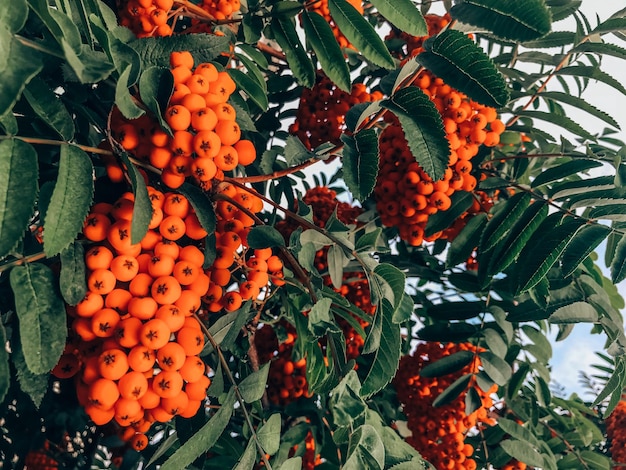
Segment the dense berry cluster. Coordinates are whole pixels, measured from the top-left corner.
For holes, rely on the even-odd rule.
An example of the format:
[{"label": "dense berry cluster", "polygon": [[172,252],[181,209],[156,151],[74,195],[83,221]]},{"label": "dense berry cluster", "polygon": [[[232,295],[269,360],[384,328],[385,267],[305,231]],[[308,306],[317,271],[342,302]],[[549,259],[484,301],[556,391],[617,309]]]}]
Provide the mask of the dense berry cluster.
[{"label": "dense berry cluster", "polygon": [[[212,32],[212,23],[216,20],[225,20],[230,19],[241,9],[240,0],[204,0],[198,4],[173,0],[118,0],[118,13],[120,25],[128,27],[137,37],[166,37],[178,32]],[[181,18],[189,18],[189,21],[181,22]],[[176,26],[181,23],[181,27]]]},{"label": "dense berry cluster", "polygon": [[379,91],[369,93],[363,83],[357,83],[353,85],[350,94],[338,88],[324,73],[319,72],[316,84],[310,89],[304,88],[300,99],[295,122],[290,126],[289,131],[300,139],[308,149],[313,149],[324,143],[328,142],[339,145],[341,133],[346,129],[345,122],[345,115],[355,104],[377,100],[383,97]]},{"label": "dense berry cluster", "polygon": [[396,29],[393,26],[385,39],[390,48],[392,54],[396,57],[405,61],[419,54],[423,49],[423,42],[430,37],[437,35],[442,29],[450,23],[451,19],[450,15],[447,13],[442,16],[431,14],[424,15],[428,30],[428,36],[414,36]]},{"label": "dense berry cluster", "polygon": [[626,463],[626,400],[621,400],[610,415],[605,420],[607,438],[610,446],[610,455],[615,469],[622,468]]},{"label": "dense berry cluster", "polygon": [[24,470],[59,470],[59,462],[50,455],[51,450],[49,441],[45,441],[43,446],[41,449],[30,451],[26,456],[24,462]]},{"label": "dense berry cluster", "polygon": [[[450,147],[448,166],[441,180],[433,181],[417,163],[409,148],[403,130],[394,116],[386,115],[387,125],[380,135],[380,166],[375,189],[376,206],[384,225],[398,227],[400,237],[411,245],[418,246],[424,241],[424,229],[429,216],[439,211],[447,210],[451,204],[450,196],[456,191],[473,191],[477,183],[476,177],[472,175],[472,158],[476,156],[481,145],[492,147],[499,143],[499,136],[505,129],[494,108],[478,104],[427,72],[422,72],[417,84],[431,99],[442,116],[447,139]],[[440,237],[443,233],[439,232],[428,238],[432,240]]]},{"label": "dense berry cluster", "polygon": [[[174,79],[174,90],[164,116],[167,123],[171,129],[172,135],[163,130],[156,119],[147,115],[135,120],[127,120],[116,108],[111,115],[111,133],[114,140],[134,158],[149,163],[156,168],[162,170],[161,181],[172,189],[180,187],[189,176],[204,189],[209,190],[214,182],[224,180],[224,174],[232,171],[239,165],[250,165],[256,158],[256,151],[252,142],[241,138],[241,129],[236,120],[236,111],[227,101],[237,87],[227,71],[220,71],[211,63],[201,63],[194,68],[194,59],[188,51],[172,53],[170,59],[171,69]],[[119,179],[122,172],[109,161],[109,172],[113,179]]]},{"label": "dense berry cluster", "polygon": [[474,470],[477,464],[471,457],[474,451],[471,445],[464,442],[466,433],[480,423],[493,423],[487,414],[492,405],[491,395],[495,389],[484,392],[476,388],[484,405],[468,416],[465,412],[465,393],[445,405],[434,407],[433,402],[443,391],[462,375],[476,373],[480,365],[480,359],[476,356],[471,363],[455,373],[435,378],[421,377],[420,372],[423,367],[453,353],[460,351],[476,351],[475,347],[469,344],[428,342],[419,344],[413,354],[402,357],[394,382],[398,397],[407,418],[407,425],[412,434],[406,440],[439,470]]}]

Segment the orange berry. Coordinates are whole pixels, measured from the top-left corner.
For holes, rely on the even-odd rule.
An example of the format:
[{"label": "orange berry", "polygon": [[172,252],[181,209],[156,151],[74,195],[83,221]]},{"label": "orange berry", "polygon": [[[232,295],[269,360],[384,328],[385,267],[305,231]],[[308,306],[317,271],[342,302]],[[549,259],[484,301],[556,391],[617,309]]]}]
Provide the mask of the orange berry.
[{"label": "orange berry", "polygon": [[[169,61],[172,68],[179,66],[183,66],[189,69],[192,69],[194,65],[194,59],[191,53],[188,51],[182,50],[184,51],[174,51],[170,53]],[[162,6],[160,7],[164,9],[169,9]]]},{"label": "orange berry", "polygon": [[179,372],[175,371],[160,371],[153,379],[152,387],[156,394],[162,398],[173,397],[179,394],[183,386],[183,379]]},{"label": "orange berry", "polygon": [[175,260],[173,257],[166,255],[154,255],[150,260],[148,267],[148,274],[155,278],[162,276],[169,276],[172,272],[175,265]]},{"label": "orange berry", "polygon": [[127,372],[129,367],[128,359],[126,353],[120,349],[109,349],[102,352],[98,357],[98,369],[102,377],[113,380],[117,380]]},{"label": "orange berry", "polygon": [[107,337],[112,337],[119,322],[122,319],[116,310],[109,308],[103,308],[94,314],[91,318],[91,328],[94,334],[98,337],[104,338]]},{"label": "orange berry", "polygon": [[128,362],[131,369],[143,373],[151,370],[156,362],[156,355],[153,349],[147,347],[142,344],[138,344],[130,349],[128,356]]},{"label": "orange berry", "polygon": [[114,336],[119,345],[125,348],[131,348],[139,344],[139,333],[143,323],[139,318],[133,317],[128,317],[123,319],[118,324]]},{"label": "orange berry", "polygon": [[104,300],[103,296],[97,293],[92,291],[88,291],[85,296],[76,306],[76,313],[78,316],[87,318],[91,317],[104,306]]},{"label": "orange berry", "polygon": [[179,330],[184,324],[185,318],[185,314],[175,305],[163,305],[156,311],[155,317],[164,321],[167,325],[171,332],[175,332]]},{"label": "orange berry", "polygon": [[134,297],[129,301],[128,308],[128,312],[131,316],[140,320],[148,320],[154,317],[158,308],[156,300],[148,296],[142,297]]},{"label": "orange berry", "polygon": [[144,273],[140,272],[130,281],[128,289],[131,294],[136,297],[145,297],[149,295],[152,284],[154,279],[148,273]]},{"label": "orange berry", "polygon": [[118,281],[127,282],[133,279],[138,274],[139,266],[136,258],[128,255],[120,255],[111,260],[110,270]]},{"label": "orange berry", "polygon": [[139,452],[146,449],[149,443],[148,437],[143,433],[135,433],[130,442],[131,447],[136,451]]},{"label": "orange berry", "polygon": [[175,278],[171,276],[163,276],[156,279],[152,285],[151,290],[152,297],[161,305],[168,304],[172,304],[176,302],[180,296],[182,292],[181,286]]},{"label": "orange berry", "polygon": [[165,217],[159,226],[159,231],[162,236],[167,239],[175,241],[183,237],[186,229],[184,221],[178,216],[171,215],[166,217]]},{"label": "orange berry", "polygon": [[112,380],[104,378],[99,378],[89,385],[88,399],[89,403],[97,408],[106,410],[111,409],[120,396],[117,384]]},{"label": "orange berry", "polygon": [[235,144],[241,137],[241,130],[239,125],[236,121],[224,120],[219,120],[215,128],[215,132],[219,137],[221,141],[222,145],[231,146]]},{"label": "orange berry", "polygon": [[190,239],[195,240],[203,240],[208,234],[208,233],[201,224],[196,214],[197,213],[191,213],[184,219],[185,227],[185,233]]},{"label": "orange berry", "polygon": [[148,388],[148,381],[142,372],[131,370],[119,379],[118,384],[120,395],[123,398],[134,400],[139,400],[146,392]]},{"label": "orange berry", "polygon": [[89,241],[99,242],[105,240],[107,237],[108,232],[111,226],[111,221],[105,214],[97,213],[92,213],[88,215],[83,224],[83,234]]},{"label": "orange berry", "polygon": [[211,108],[206,107],[193,111],[191,117],[191,125],[196,132],[207,131],[213,131],[218,121],[217,117],[215,113]]},{"label": "orange berry", "polygon": [[160,319],[154,318],[145,323],[139,332],[140,342],[145,346],[152,349],[160,349],[168,343],[170,338],[171,332],[166,322]]},{"label": "orange berry", "polygon": [[191,112],[188,108],[181,104],[177,104],[171,106],[166,109],[165,114],[165,120],[170,127],[174,131],[186,131],[191,124]]},{"label": "orange berry", "polygon": [[109,269],[96,269],[89,274],[87,281],[87,286],[90,291],[103,295],[110,293],[116,286],[116,279],[114,274]]},{"label": "orange berry", "polygon": [[244,166],[250,165],[255,161],[257,156],[255,147],[253,143],[249,140],[240,140],[234,144],[234,147],[237,152],[238,156],[238,163]]},{"label": "orange berry", "polygon": [[200,354],[200,353],[204,347],[205,341],[202,331],[193,327],[185,326],[176,333],[176,340],[184,349],[187,356],[194,356]]},{"label": "orange berry", "polygon": [[242,297],[240,293],[236,291],[230,291],[223,295],[222,300],[222,304],[226,310],[231,312],[236,310],[240,308],[243,302]]},{"label": "orange berry", "polygon": [[162,370],[179,370],[184,364],[187,356],[186,356],[184,348],[176,342],[169,342],[157,351],[157,359],[159,366]]},{"label": "orange berry", "polygon": [[193,383],[201,379],[205,372],[206,367],[203,361],[199,357],[194,355],[195,356],[187,356],[182,366],[179,371],[185,382]]},{"label": "orange berry", "polygon": [[95,245],[87,250],[85,254],[85,264],[88,269],[92,271],[98,269],[109,269],[111,262],[114,257],[113,253],[107,247],[99,245]]}]

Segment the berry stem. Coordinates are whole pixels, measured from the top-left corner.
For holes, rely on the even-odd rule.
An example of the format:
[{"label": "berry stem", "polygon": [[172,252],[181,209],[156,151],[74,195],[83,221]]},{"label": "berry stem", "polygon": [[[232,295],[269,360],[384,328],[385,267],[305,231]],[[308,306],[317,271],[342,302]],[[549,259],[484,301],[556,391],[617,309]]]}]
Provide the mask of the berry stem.
[{"label": "berry stem", "polygon": [[1,273],[15,266],[24,265],[22,264],[35,262],[40,260],[46,258],[45,252],[39,252],[34,254],[18,258],[0,265],[0,273]]},{"label": "berry stem", "polygon": [[103,155],[113,156],[115,155],[112,151],[95,147],[72,143],[66,141],[62,141],[49,139],[38,138],[34,137],[14,136],[8,136],[0,136],[0,139],[9,139],[16,138],[28,143],[39,145],[47,145],[60,146],[66,144],[75,146],[86,152]]}]

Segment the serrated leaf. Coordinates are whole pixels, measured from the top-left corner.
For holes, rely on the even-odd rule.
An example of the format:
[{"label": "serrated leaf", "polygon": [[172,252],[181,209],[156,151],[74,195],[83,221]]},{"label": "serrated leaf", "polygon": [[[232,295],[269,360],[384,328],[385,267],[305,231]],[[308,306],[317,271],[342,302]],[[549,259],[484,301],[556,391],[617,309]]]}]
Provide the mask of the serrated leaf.
[{"label": "serrated leaf", "polygon": [[500,442],[500,447],[509,455],[519,461],[534,467],[543,468],[544,466],[544,460],[540,453],[527,442],[515,439],[507,439]]},{"label": "serrated leaf", "polygon": [[342,468],[349,470],[359,470],[367,468],[373,470],[384,468],[385,454],[385,447],[381,438],[373,426],[365,424],[357,428],[350,438],[350,444],[348,450],[348,456],[346,461]]},{"label": "serrated leaf", "polygon": [[483,232],[480,243],[480,250],[484,252],[493,248],[498,242],[502,240],[507,233],[519,219],[529,206],[531,198],[530,194],[526,192],[519,192],[506,201],[503,206],[488,222]]},{"label": "serrated leaf", "polygon": [[21,95],[25,87],[42,69],[43,65],[40,53],[31,48],[20,43],[4,25],[0,25],[0,50],[2,50],[4,59],[0,65],[0,116],[4,115],[11,110]]},{"label": "serrated leaf", "polygon": [[472,378],[472,374],[465,374],[457,379],[440,394],[435,398],[432,404],[433,407],[437,407],[445,405],[453,401],[461,395],[467,388]]},{"label": "serrated leaf", "polygon": [[43,264],[34,263],[12,267],[9,278],[11,287],[14,294],[16,311],[19,322],[20,341],[29,370],[36,374],[44,374],[50,372],[57,363],[64,349],[67,336],[66,315],[65,308],[58,289],[56,277],[52,270]]},{"label": "serrated leaf", "polygon": [[480,362],[486,374],[497,384],[501,386],[506,385],[512,374],[510,365],[500,357],[489,351],[480,353]]},{"label": "serrated leaf", "polygon": [[[506,238],[502,243],[500,247],[487,264],[488,268],[487,274],[491,276],[503,271],[517,258],[537,229],[546,218],[548,214],[548,206],[541,201],[534,201],[526,210],[511,228]],[[485,264],[481,258],[479,252],[479,273],[481,268],[481,264]]]},{"label": "serrated leaf", "polygon": [[252,470],[256,462],[257,450],[254,438],[250,438],[246,446],[245,450],[238,459],[237,464],[233,468],[233,470]]},{"label": "serrated leaf", "polygon": [[377,314],[382,316],[382,333],[379,347],[376,351],[372,365],[367,375],[362,384],[361,391],[361,396],[366,397],[371,395],[377,392],[386,386],[393,378],[397,369],[400,357],[401,349],[400,325],[393,324],[393,308],[387,300],[383,298],[380,312]]},{"label": "serrated leaf", "polygon": [[377,277],[387,300],[391,303],[394,308],[398,306],[401,300],[405,290],[405,285],[406,275],[399,269],[395,266],[389,263],[379,263],[374,269],[374,273]]},{"label": "serrated leaf", "polygon": [[475,247],[477,247],[483,230],[487,222],[487,213],[479,213],[469,219],[461,231],[452,241],[448,247],[446,263],[449,267],[455,266],[462,262],[466,261],[471,254]]},{"label": "serrated leaf", "polygon": [[349,260],[346,256],[342,248],[337,245],[331,245],[328,250],[327,257],[328,273],[330,277],[332,284],[335,289],[340,289],[343,282],[343,271]]},{"label": "serrated leaf", "polygon": [[616,57],[620,59],[626,59],[626,49],[617,45],[603,42],[593,42],[587,41],[577,45],[570,51],[574,53],[592,53],[600,55]]},{"label": "serrated leaf", "polygon": [[527,117],[544,121],[549,122],[577,135],[583,137],[588,140],[595,140],[596,138],[582,126],[566,116],[542,111],[528,110],[520,110],[515,110],[515,114],[521,117]]},{"label": "serrated leaf", "polygon": [[551,28],[551,15],[543,0],[531,0],[523,2],[504,2],[497,0],[465,0],[453,6],[450,13],[454,19],[483,28],[501,38],[521,42],[538,38],[548,33]]},{"label": "serrated leaf", "polygon": [[115,94],[115,104],[119,110],[126,119],[133,120],[138,118],[145,114],[145,110],[136,103],[136,99],[131,95],[129,88],[133,85],[130,80],[131,73],[133,72],[133,67],[128,65],[120,75],[116,83]]},{"label": "serrated leaf", "polygon": [[315,154],[306,148],[300,139],[295,136],[291,135],[286,138],[284,152],[284,156],[288,166],[295,166],[305,162],[315,157]]},{"label": "serrated leaf", "polygon": [[353,196],[360,201],[364,201],[373,191],[378,173],[379,163],[378,138],[375,130],[371,129],[364,129],[351,136],[343,134],[341,138],[345,145],[342,155],[343,175],[345,182]]},{"label": "serrated leaf", "polygon": [[545,91],[538,95],[539,97],[564,103],[573,106],[578,109],[584,111],[601,120],[613,127],[620,129],[619,123],[610,115],[588,103],[583,99],[569,93],[554,91]]},{"label": "serrated leaf", "polygon": [[90,157],[81,149],[71,144],[65,144],[61,146],[58,174],[57,180],[47,209],[44,224],[44,251],[48,257],[54,256],[69,246],[82,229],[83,223],[88,213],[94,195],[93,168]]},{"label": "serrated leaf", "polygon": [[28,369],[21,345],[12,341],[12,351],[11,358],[17,373],[17,377],[21,390],[31,398],[36,408],[39,408],[48,389],[49,379],[49,373],[41,374],[35,374]]},{"label": "serrated leaf", "polygon": [[339,427],[354,427],[356,422],[360,421],[367,410],[367,405],[360,395],[361,384],[354,370],[350,370],[336,387],[332,391],[330,402],[332,407],[333,419],[334,424]]},{"label": "serrated leaf", "polygon": [[81,44],[79,49],[75,50],[69,42],[64,37],[60,40],[67,63],[72,69],[80,83],[87,84],[97,83],[106,79],[115,69],[114,65],[108,60],[108,56],[104,52],[92,50],[87,44]]},{"label": "serrated leaf", "polygon": [[606,84],[623,94],[626,95],[626,89],[622,84],[622,83],[607,73],[603,71],[596,66],[576,65],[565,67],[556,72],[560,75],[567,75],[584,78],[585,79],[593,79]]},{"label": "serrated leaf", "polygon": [[590,323],[594,323],[598,321],[599,317],[598,313],[593,306],[586,302],[575,302],[569,305],[561,307],[554,312],[548,319],[550,323],[560,324],[563,323],[581,323],[585,322]]},{"label": "serrated leaf", "polygon": [[128,43],[138,54],[142,61],[141,71],[153,66],[169,69],[170,65],[169,59],[171,51],[189,51],[194,58],[194,64],[213,61],[221,52],[228,52],[230,42],[228,36],[220,36],[213,34],[201,33],[197,33],[192,35],[180,34],[167,37],[148,37],[135,40]]},{"label": "serrated leaf", "polygon": [[[518,281],[518,292],[526,292],[540,282],[545,276],[551,267],[557,262],[576,234],[584,224],[583,220],[569,218],[548,233],[540,234],[540,237],[532,237],[528,244],[519,255],[526,261],[520,270]],[[532,243],[534,239],[537,243]]]},{"label": "serrated leaf", "polygon": [[616,284],[620,282],[626,278],[626,235],[623,235],[619,241],[616,246],[613,258],[610,262],[611,280]]},{"label": "serrated leaf", "polygon": [[466,366],[471,363],[475,356],[474,352],[468,351],[459,351],[452,354],[445,356],[434,362],[429,363],[420,370],[419,375],[426,378],[439,377],[461,370]]},{"label": "serrated leaf", "polygon": [[471,192],[461,191],[456,191],[450,196],[451,202],[451,207],[444,211],[439,210],[439,211],[429,216],[424,232],[424,236],[430,236],[449,227],[456,220],[470,208],[474,200],[474,196]]},{"label": "serrated leaf", "polygon": [[563,163],[551,168],[547,168],[534,179],[531,184],[531,188],[537,188],[542,186],[586,171],[603,165],[601,162],[588,159],[576,159],[571,161]]},{"label": "serrated leaf", "polygon": [[562,258],[562,276],[565,278],[572,274],[585,259],[604,241],[611,231],[608,227],[597,224],[584,226],[579,231],[564,252]]},{"label": "serrated leaf", "polygon": [[294,26],[293,22],[289,19],[277,16],[272,19],[271,24],[271,30],[277,42],[285,54],[288,63],[298,83],[310,89],[315,84],[315,69],[300,40]]},{"label": "serrated leaf", "polygon": [[59,279],[60,290],[64,300],[70,305],[76,305],[84,298],[87,291],[86,274],[86,270],[84,258],[84,249],[82,243],[74,242],[60,252],[61,269]]},{"label": "serrated leaf", "polygon": [[537,39],[523,42],[523,46],[530,49],[564,47],[572,44],[576,42],[575,33],[571,31],[552,31]]},{"label": "serrated leaf", "polygon": [[285,247],[285,240],[279,231],[273,227],[268,225],[260,225],[252,228],[249,233],[247,239],[249,248],[253,249],[273,247]]},{"label": "serrated leaf", "polygon": [[63,140],[68,141],[72,139],[74,135],[74,124],[72,118],[67,109],[59,98],[48,86],[43,80],[38,77],[34,77],[25,88],[23,93],[29,104],[38,116],[49,126],[56,131]]},{"label": "serrated leaf", "polygon": [[143,176],[129,159],[127,154],[123,152],[120,157],[127,168],[128,174],[130,178],[133,189],[134,197],[135,195],[131,223],[131,244],[139,243],[144,237],[148,230],[153,211],[151,201],[147,189],[146,183]]},{"label": "serrated leaf", "polygon": [[308,328],[312,335],[317,338],[321,337],[329,331],[333,331],[338,332],[339,330],[334,321],[331,311],[332,300],[329,298],[320,298],[313,306],[309,312],[307,317],[308,319]]},{"label": "serrated leaf", "polygon": [[28,5],[26,0],[15,0],[17,1],[3,2],[0,6],[0,25],[5,26],[11,32],[19,32],[24,26],[28,16]]},{"label": "serrated leaf", "polygon": [[235,400],[234,388],[231,389],[219,409],[211,419],[197,432],[174,452],[160,468],[162,470],[178,470],[182,468],[186,468],[204,453],[211,449],[229,423],[234,408]]},{"label": "serrated leaf", "polygon": [[245,378],[239,385],[239,390],[243,398],[246,403],[251,403],[261,399],[266,387],[270,363],[266,363],[257,371],[254,372]]},{"label": "serrated leaf", "polygon": [[376,65],[390,70],[395,68],[395,63],[392,57],[380,36],[369,22],[346,0],[328,0],[328,6],[331,16],[338,28],[355,48],[362,53],[364,57]]},{"label": "serrated leaf", "polygon": [[418,55],[416,60],[446,82],[450,86],[466,94],[475,101],[488,106],[497,107],[504,106],[509,98],[509,92],[505,81],[491,60],[480,48],[477,44],[460,31],[446,30],[437,36],[428,40],[424,44],[424,52]]},{"label": "serrated leaf", "polygon": [[215,233],[216,223],[216,217],[212,202],[211,201],[204,192],[197,187],[188,183],[185,183],[177,190],[187,198],[193,208],[202,228],[210,234]]},{"label": "serrated leaf", "polygon": [[7,341],[6,331],[4,327],[0,322],[0,403],[3,402],[9,389],[11,382],[11,373],[9,365],[9,354],[6,347]]},{"label": "serrated leaf", "polygon": [[252,77],[237,69],[232,68],[227,70],[231,77],[235,82],[238,89],[244,92],[248,97],[253,102],[263,111],[266,111],[269,105],[268,98],[266,92],[260,84]]},{"label": "serrated leaf", "polygon": [[504,432],[508,434],[512,437],[525,441],[534,446],[538,447],[540,443],[537,438],[530,430],[519,424],[515,421],[510,419],[504,418],[500,418],[498,421],[497,426],[501,428]]},{"label": "serrated leaf", "polygon": [[448,165],[450,148],[443,129],[443,122],[441,116],[430,99],[418,87],[407,87],[396,92],[388,99],[382,101],[381,106],[391,111],[398,117],[410,149],[417,162],[433,181],[441,179]]},{"label": "serrated leaf", "polygon": [[428,29],[425,21],[419,9],[409,0],[372,0],[372,4],[384,18],[400,30],[414,36],[424,36],[428,35]]},{"label": "serrated leaf", "polygon": [[266,453],[273,456],[278,450],[280,445],[281,431],[281,426],[282,422],[280,413],[273,413],[257,432],[257,437],[261,446]]},{"label": "serrated leaf", "polygon": [[164,112],[168,105],[174,86],[172,73],[169,70],[155,66],[151,66],[143,70],[139,78],[139,93],[142,101],[146,106],[157,118],[161,127],[169,131],[169,126],[164,118]]},{"label": "serrated leaf", "polygon": [[614,17],[606,20],[601,23],[592,30],[589,34],[605,34],[611,32],[626,31],[626,18],[621,17]]},{"label": "serrated leaf", "polygon": [[38,167],[37,154],[34,148],[29,144],[17,139],[0,140],[0,258],[6,256],[16,245],[23,235],[32,214],[38,191]]},{"label": "serrated leaf", "polygon": [[351,81],[349,68],[339,45],[328,22],[317,12],[304,10],[301,15],[302,23],[307,40],[313,49],[320,63],[321,68],[331,81],[344,91],[349,93],[351,89]]},{"label": "serrated leaf", "polygon": [[213,323],[209,329],[209,331],[215,343],[225,350],[230,350],[241,329],[250,318],[250,303],[246,302],[240,309],[222,316]]}]

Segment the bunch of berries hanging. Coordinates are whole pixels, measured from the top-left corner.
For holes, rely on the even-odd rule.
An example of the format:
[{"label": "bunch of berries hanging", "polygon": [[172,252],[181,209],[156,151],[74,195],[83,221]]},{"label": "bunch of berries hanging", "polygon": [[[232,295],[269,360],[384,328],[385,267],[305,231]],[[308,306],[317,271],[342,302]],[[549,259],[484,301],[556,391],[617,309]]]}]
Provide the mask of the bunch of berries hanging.
[{"label": "bunch of berries hanging", "polygon": [[[250,165],[256,158],[256,151],[252,142],[241,138],[241,129],[236,120],[236,110],[227,102],[237,87],[227,71],[220,71],[211,63],[203,63],[194,67],[194,59],[188,51],[172,52],[170,59],[171,71],[174,78],[174,91],[163,115],[172,132],[172,136],[161,128],[156,118],[146,115],[134,120],[127,120],[117,109],[113,110],[111,118],[111,134],[114,140],[135,159],[148,163],[161,171],[161,181],[172,189],[178,188],[189,178],[205,190],[210,190],[214,183],[222,180],[239,165]],[[113,180],[119,180],[123,174],[112,158],[106,162]]]},{"label": "bunch of berries hanging", "polygon": [[407,425],[412,434],[405,440],[421,453],[424,458],[439,470],[476,470],[476,462],[471,457],[474,451],[472,446],[464,442],[467,431],[482,423],[493,424],[493,420],[488,417],[488,411],[493,405],[490,395],[495,392],[496,386],[486,392],[476,387],[483,405],[468,416],[465,412],[465,392],[449,403],[437,407],[433,407],[434,400],[449,386],[460,377],[466,374],[476,374],[480,365],[479,357],[475,356],[471,363],[454,373],[439,377],[424,377],[419,374],[426,365],[459,351],[477,352],[473,345],[464,343],[457,344],[451,343],[428,342],[419,344],[413,354],[402,357],[393,383],[397,392],[398,399],[407,418]]},{"label": "bunch of berries hanging", "polygon": [[613,468],[616,469],[622,468],[626,463],[626,400],[621,400],[609,416],[605,418],[606,434],[609,445],[609,450],[612,461],[615,464]]},{"label": "bunch of berries hanging", "polygon": [[340,137],[345,128],[345,115],[353,106],[360,103],[374,101],[383,97],[379,90],[369,93],[363,83],[357,83],[353,85],[350,93],[345,92],[336,86],[321,70],[317,75],[316,84],[310,89],[304,88],[300,100],[295,121],[289,128],[289,132],[297,136],[307,148],[313,149],[324,143],[329,142],[336,145],[340,143]]}]

